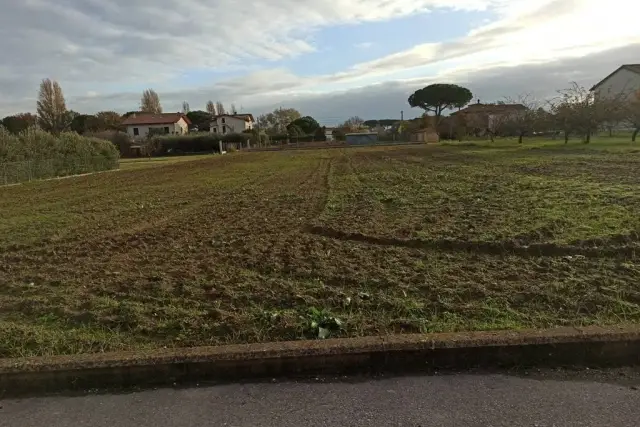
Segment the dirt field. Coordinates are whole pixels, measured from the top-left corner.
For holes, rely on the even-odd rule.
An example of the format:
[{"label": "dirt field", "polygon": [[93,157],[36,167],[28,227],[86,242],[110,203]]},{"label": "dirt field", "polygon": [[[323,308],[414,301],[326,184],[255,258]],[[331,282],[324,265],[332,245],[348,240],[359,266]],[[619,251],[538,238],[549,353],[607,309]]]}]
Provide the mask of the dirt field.
[{"label": "dirt field", "polygon": [[634,148],[573,145],[502,146],[498,149],[472,145],[384,147],[248,153],[205,157],[179,162],[142,162],[119,172],[0,188],[0,356],[94,352],[145,347],[185,346],[309,338],[330,332],[333,337],[409,332],[472,330],[640,322],[640,197],[640,150]]}]

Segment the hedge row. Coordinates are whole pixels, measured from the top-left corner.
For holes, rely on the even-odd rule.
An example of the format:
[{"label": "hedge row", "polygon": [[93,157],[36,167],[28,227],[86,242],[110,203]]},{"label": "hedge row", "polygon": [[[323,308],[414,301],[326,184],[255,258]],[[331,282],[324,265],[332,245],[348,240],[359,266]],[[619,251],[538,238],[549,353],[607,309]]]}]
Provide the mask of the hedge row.
[{"label": "hedge row", "polygon": [[73,132],[66,132],[56,136],[38,129],[30,129],[17,135],[9,133],[6,129],[0,128],[0,184],[4,184],[46,178],[113,169],[119,166],[119,155],[118,150],[111,142],[100,139],[81,136]]},{"label": "hedge row", "polygon": [[247,133],[219,135],[211,133],[201,133],[197,134],[155,137],[154,142],[157,148],[157,154],[164,155],[186,153],[211,152],[219,152],[219,141],[226,143],[242,143],[252,138],[252,135]]},{"label": "hedge row", "polygon": [[284,141],[288,140],[290,142],[318,142],[325,141],[326,137],[323,135],[312,134],[300,135],[292,135],[284,133],[285,134],[276,134],[270,136],[271,141]]}]

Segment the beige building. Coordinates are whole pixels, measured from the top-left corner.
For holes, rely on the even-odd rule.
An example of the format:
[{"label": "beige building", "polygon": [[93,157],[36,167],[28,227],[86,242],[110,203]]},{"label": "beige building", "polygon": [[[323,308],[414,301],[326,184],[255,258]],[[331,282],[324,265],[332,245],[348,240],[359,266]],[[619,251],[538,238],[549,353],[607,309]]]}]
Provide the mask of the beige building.
[{"label": "beige building", "polygon": [[503,103],[487,104],[482,104],[479,99],[476,103],[470,105],[449,115],[453,118],[460,117],[462,122],[466,127],[484,129],[494,129],[496,123],[507,117],[521,113],[527,110],[526,106],[518,103],[512,104]]},{"label": "beige building", "polygon": [[325,133],[326,141],[332,141],[335,139],[333,133],[335,129],[336,128],[330,127],[325,127],[324,131]]},{"label": "beige building", "polygon": [[416,142],[435,143],[439,142],[439,136],[435,129],[431,128],[423,128],[425,129],[420,129],[410,132],[409,137],[410,142]]},{"label": "beige building", "polygon": [[629,64],[621,66],[591,88],[596,100],[615,99],[628,99],[634,97],[640,97],[640,64]]},{"label": "beige building", "polygon": [[210,127],[210,132],[213,133],[219,134],[240,133],[244,131],[253,129],[255,122],[252,114],[240,114],[230,115],[225,114],[219,115],[213,117]]},{"label": "beige building", "polygon": [[126,131],[128,135],[134,138],[144,138],[148,136],[150,132],[162,134],[175,135],[188,134],[188,127],[191,123],[187,116],[181,113],[162,113],[158,114],[148,113],[134,113],[128,117],[123,121],[123,125],[126,126]]}]

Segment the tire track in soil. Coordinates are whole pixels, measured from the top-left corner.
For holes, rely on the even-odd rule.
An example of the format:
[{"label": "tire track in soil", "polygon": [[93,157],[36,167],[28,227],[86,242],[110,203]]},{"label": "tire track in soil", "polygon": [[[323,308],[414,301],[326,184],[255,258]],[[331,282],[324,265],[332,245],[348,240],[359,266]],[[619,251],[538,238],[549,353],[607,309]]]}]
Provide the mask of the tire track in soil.
[{"label": "tire track in soil", "polygon": [[[274,224],[267,230],[263,230],[259,233],[263,239],[264,247],[259,254],[252,254],[252,258],[244,264],[244,268],[263,274],[277,264],[291,265],[297,263],[296,259],[312,250],[307,241],[301,246],[301,237],[309,221],[317,216],[324,210],[329,196],[331,176],[333,172],[335,157],[328,159],[320,159],[318,165],[304,182],[297,188],[298,192],[308,196],[303,198],[303,202],[294,210],[304,216],[301,221],[292,221],[285,219],[283,223]],[[253,238],[260,238],[255,232],[251,233]]]},{"label": "tire track in soil", "polygon": [[473,252],[491,255],[515,255],[525,257],[542,257],[581,256],[589,258],[635,258],[640,256],[640,246],[620,246],[598,247],[567,245],[560,245],[552,243],[534,243],[526,246],[507,241],[496,242],[480,241],[469,241],[450,239],[433,240],[403,239],[365,235],[357,232],[353,233],[345,232],[328,227],[316,226],[309,226],[305,231],[311,234],[338,240],[362,243],[383,246],[389,246],[455,252]]}]

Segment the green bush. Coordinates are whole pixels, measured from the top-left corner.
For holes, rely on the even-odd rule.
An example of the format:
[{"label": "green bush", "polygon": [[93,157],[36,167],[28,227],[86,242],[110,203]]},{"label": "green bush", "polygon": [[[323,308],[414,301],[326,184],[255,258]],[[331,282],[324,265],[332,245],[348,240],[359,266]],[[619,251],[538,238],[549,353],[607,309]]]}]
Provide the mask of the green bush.
[{"label": "green bush", "polygon": [[131,138],[127,133],[113,130],[108,130],[95,133],[85,133],[84,136],[96,138],[109,141],[114,145],[115,145],[119,152],[121,157],[126,157],[131,155],[131,146],[133,142]]},{"label": "green bush", "polygon": [[66,132],[56,136],[38,129],[30,129],[17,135],[10,134],[6,129],[0,128],[0,184],[5,184],[44,178],[92,172],[117,168],[119,164],[119,155],[118,150],[111,142],[100,139],[81,136],[73,132]]}]

